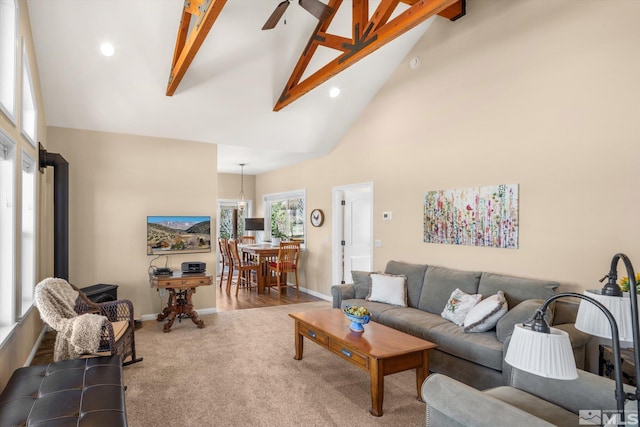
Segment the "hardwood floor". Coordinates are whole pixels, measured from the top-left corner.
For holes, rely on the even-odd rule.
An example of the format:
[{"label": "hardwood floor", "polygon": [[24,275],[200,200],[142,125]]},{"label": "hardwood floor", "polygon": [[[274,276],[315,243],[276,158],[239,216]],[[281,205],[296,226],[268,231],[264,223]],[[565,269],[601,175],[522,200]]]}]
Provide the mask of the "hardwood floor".
[{"label": "hardwood floor", "polygon": [[[232,286],[230,295],[227,295],[224,283],[222,288],[218,286],[219,282],[219,278],[213,283],[217,290],[216,297],[216,310],[219,312],[253,308],[259,308],[273,306],[317,301],[321,301],[321,299],[300,291],[299,298],[296,294],[296,290],[292,288],[287,288],[278,299],[276,290],[266,290],[262,294],[258,294],[255,289],[249,290],[241,288],[237,298],[235,295],[235,286]],[[53,351],[56,334],[55,330],[46,333],[30,365],[46,364],[53,361]]]}]

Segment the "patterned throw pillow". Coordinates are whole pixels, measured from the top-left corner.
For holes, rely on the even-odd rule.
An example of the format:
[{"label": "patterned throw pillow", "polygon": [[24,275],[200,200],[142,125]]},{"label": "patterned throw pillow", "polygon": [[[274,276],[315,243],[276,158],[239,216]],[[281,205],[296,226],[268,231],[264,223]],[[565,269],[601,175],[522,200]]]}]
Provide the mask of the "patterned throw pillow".
[{"label": "patterned throw pillow", "polygon": [[484,332],[493,329],[500,318],[506,314],[508,310],[508,305],[503,292],[498,290],[497,294],[491,296],[481,301],[470,310],[467,314],[464,321],[464,332]]},{"label": "patterned throw pillow", "polygon": [[464,325],[464,320],[467,314],[481,299],[481,294],[477,294],[471,295],[464,292],[459,289],[455,289],[452,293],[441,315],[444,318],[460,326]]}]

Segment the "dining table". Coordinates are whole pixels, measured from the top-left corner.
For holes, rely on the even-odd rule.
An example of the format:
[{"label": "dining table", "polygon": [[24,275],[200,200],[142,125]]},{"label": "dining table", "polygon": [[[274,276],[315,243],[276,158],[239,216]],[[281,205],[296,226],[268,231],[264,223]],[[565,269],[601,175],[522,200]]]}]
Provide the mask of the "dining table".
[{"label": "dining table", "polygon": [[261,243],[263,244],[241,245],[238,246],[241,250],[244,256],[255,259],[255,260],[260,266],[257,273],[258,291],[260,294],[269,284],[269,278],[268,262],[276,260],[279,252],[279,246],[273,246],[268,243]]}]

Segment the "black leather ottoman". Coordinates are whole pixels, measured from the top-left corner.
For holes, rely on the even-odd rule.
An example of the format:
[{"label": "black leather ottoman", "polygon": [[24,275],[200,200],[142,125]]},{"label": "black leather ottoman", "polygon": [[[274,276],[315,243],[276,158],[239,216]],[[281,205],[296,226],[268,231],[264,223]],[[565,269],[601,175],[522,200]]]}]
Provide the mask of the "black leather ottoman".
[{"label": "black leather ottoman", "polygon": [[114,427],[127,425],[122,372],[121,356],[109,356],[93,358],[68,360],[42,365],[31,366],[18,369],[13,373],[6,387],[0,395],[0,426],[36,426],[45,427],[90,426],[105,426]]}]

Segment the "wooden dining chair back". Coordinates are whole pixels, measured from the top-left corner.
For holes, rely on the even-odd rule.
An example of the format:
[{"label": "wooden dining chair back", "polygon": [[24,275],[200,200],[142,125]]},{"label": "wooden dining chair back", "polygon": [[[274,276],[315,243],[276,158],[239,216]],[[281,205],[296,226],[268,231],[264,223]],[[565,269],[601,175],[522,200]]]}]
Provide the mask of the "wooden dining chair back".
[{"label": "wooden dining chair back", "polygon": [[[240,255],[237,244],[237,240],[233,239],[228,239],[228,246],[231,258],[232,272],[237,271],[236,290],[236,295],[237,297],[240,286],[245,287],[248,289],[255,287],[257,290],[257,277],[259,264],[250,260],[244,260]],[[227,288],[227,293],[230,293],[231,281],[228,281]],[[255,274],[251,274],[253,271]]]},{"label": "wooden dining chair back", "polygon": [[286,288],[288,286],[287,277],[287,273],[295,273],[295,285],[297,294],[299,297],[298,268],[298,264],[300,253],[300,242],[291,241],[289,242],[281,242],[277,259],[268,263],[269,271],[275,274],[276,278],[276,286],[278,290],[278,297],[280,297],[282,287]]},{"label": "wooden dining chair back", "polygon": [[239,237],[239,243],[243,245],[246,245],[255,244],[256,240],[256,237],[254,236],[246,235]]},{"label": "wooden dining chair back", "polygon": [[224,238],[219,238],[218,240],[219,252],[221,257],[222,263],[220,274],[220,280],[219,287],[222,287],[223,280],[225,273],[225,268],[227,273],[227,283],[231,280],[232,267],[231,266],[231,259],[228,246],[228,239]]}]

